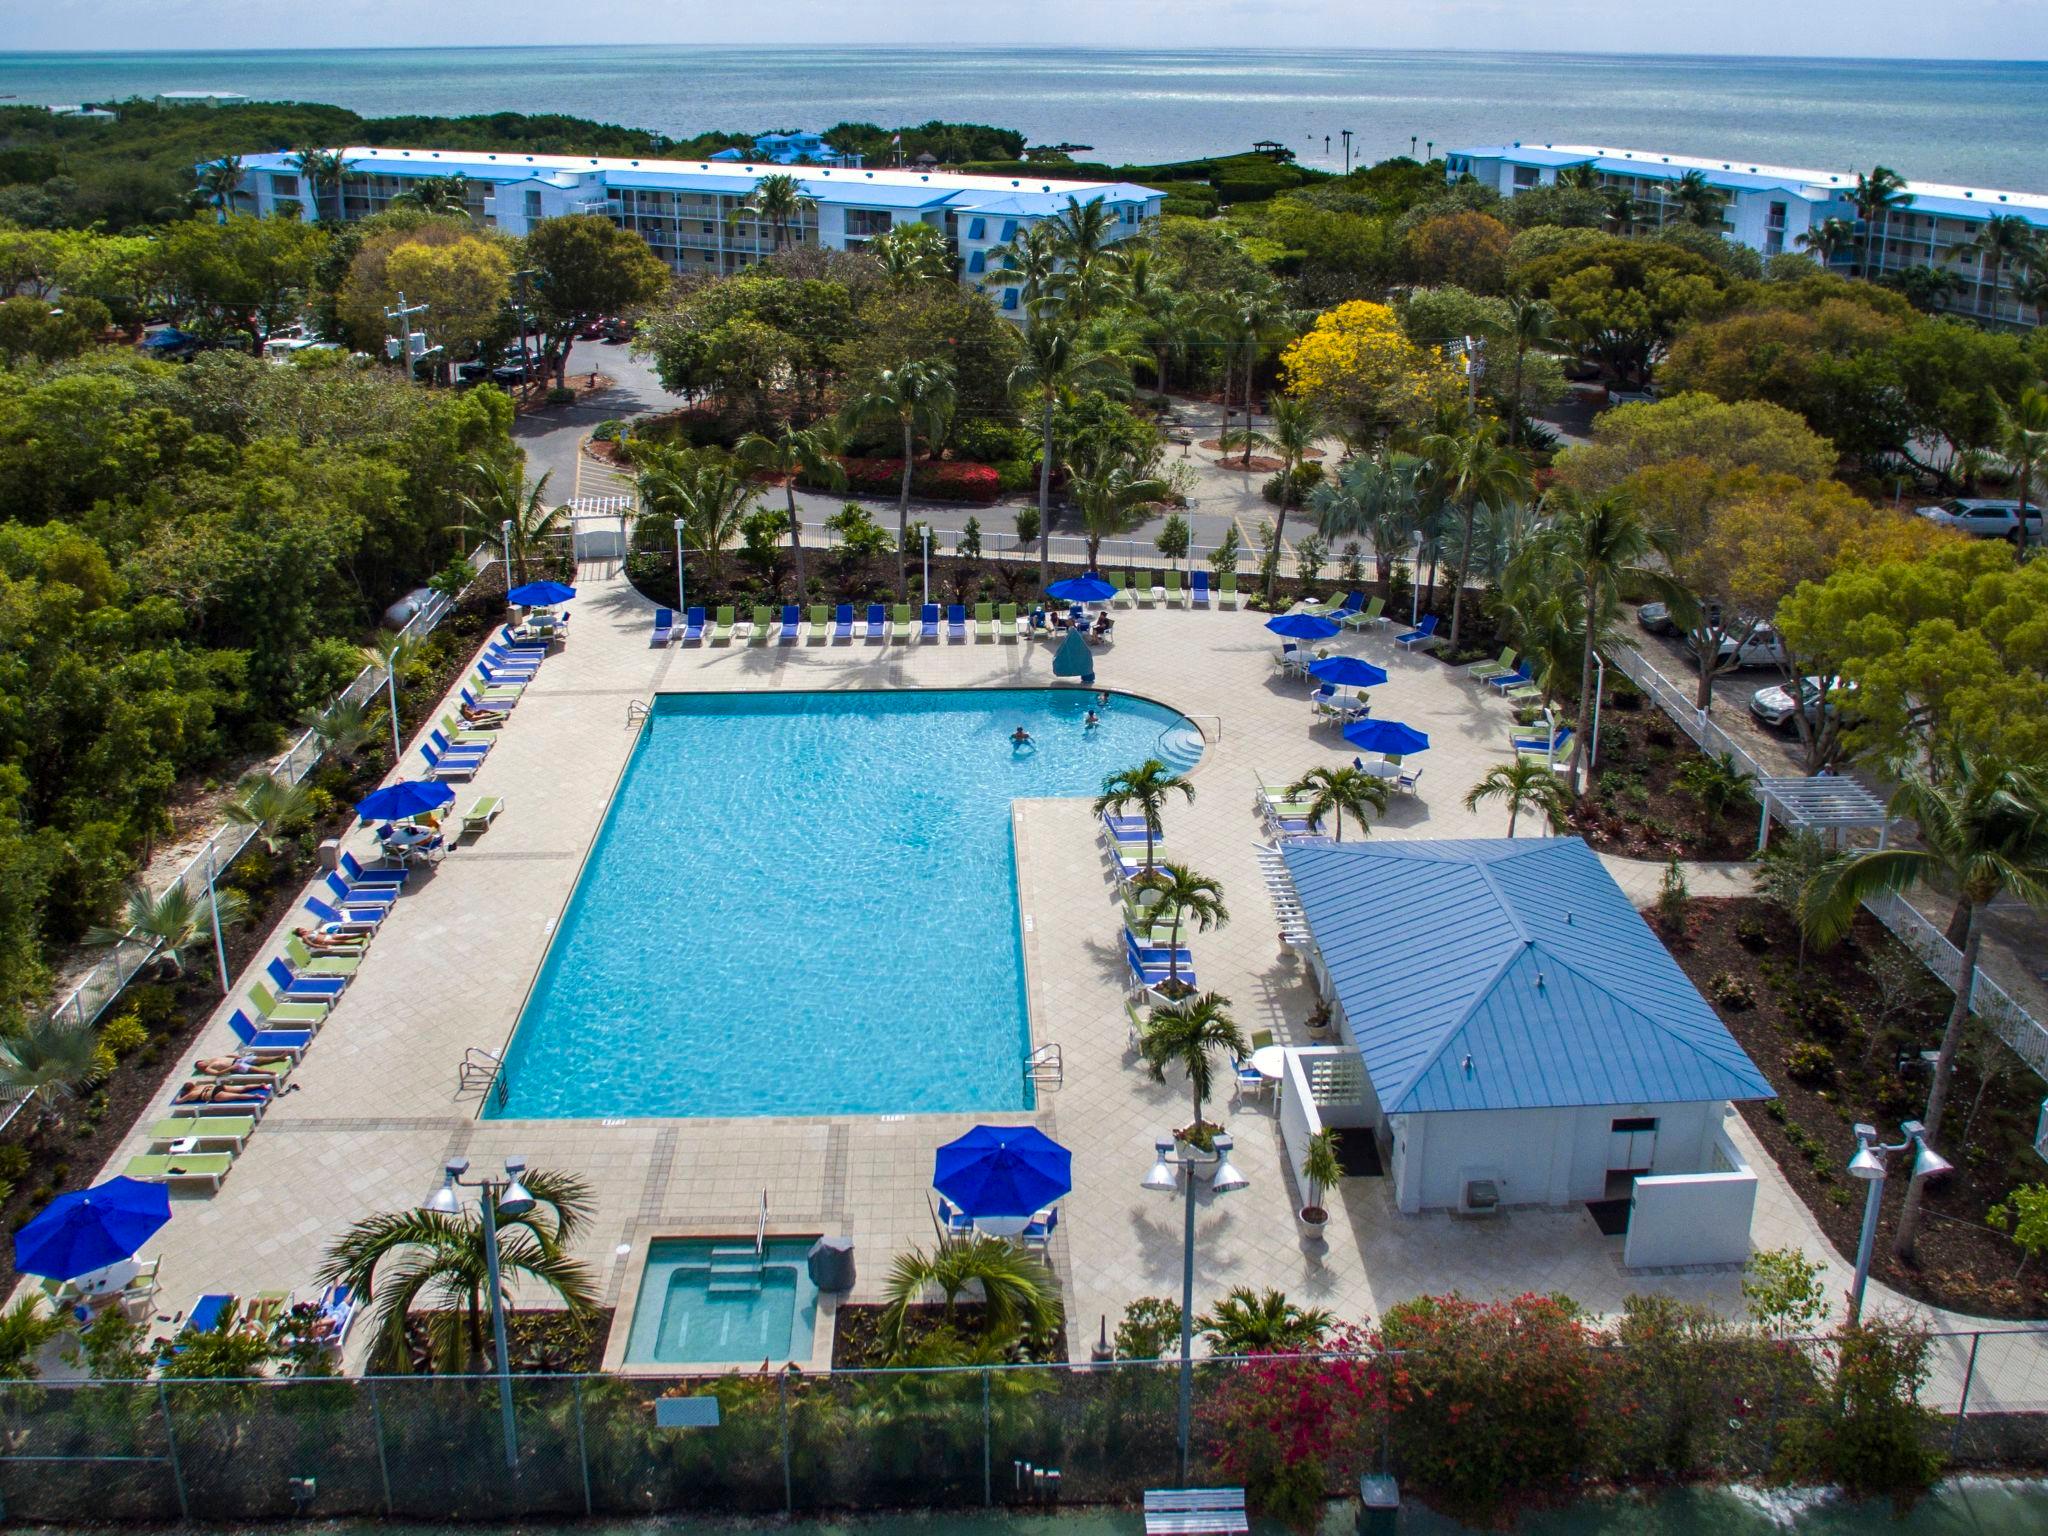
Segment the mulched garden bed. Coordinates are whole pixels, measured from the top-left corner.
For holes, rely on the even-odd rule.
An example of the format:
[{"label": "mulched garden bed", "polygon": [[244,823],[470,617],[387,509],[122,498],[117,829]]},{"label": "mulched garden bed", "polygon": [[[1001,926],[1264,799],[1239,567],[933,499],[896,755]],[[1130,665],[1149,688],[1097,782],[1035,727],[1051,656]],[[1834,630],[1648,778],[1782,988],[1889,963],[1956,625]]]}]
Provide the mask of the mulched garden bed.
[{"label": "mulched garden bed", "polygon": [[[875,1304],[842,1304],[836,1311],[832,1365],[834,1369],[879,1368],[889,1363],[882,1339],[882,1320],[886,1307]],[[913,1348],[916,1340],[945,1325],[948,1313],[942,1303],[914,1304],[908,1310],[905,1329]],[[980,1332],[982,1308],[978,1303],[962,1303],[953,1311],[953,1327],[964,1337],[973,1337]],[[1064,1362],[1068,1357],[1064,1323],[1032,1358],[1046,1362]]]},{"label": "mulched garden bed", "polygon": [[1658,710],[1641,708],[1638,694],[1636,708],[1617,709],[1611,696],[1604,712],[1599,738],[1599,759],[1588,788],[1569,814],[1571,827],[1597,850],[1638,859],[1676,857],[1697,862],[1747,859],[1755,849],[1758,811],[1753,800],[1742,800],[1715,816],[1681,782],[1688,763],[1701,759],[1700,751]]},{"label": "mulched garden bed", "polygon": [[[62,1119],[34,1126],[35,1109],[23,1109],[7,1147],[20,1146],[28,1161],[0,1203],[0,1226],[15,1232],[59,1193],[86,1187],[144,1116],[166,1093],[175,1068],[221,999],[211,949],[191,957],[183,977],[140,978],[107,1007],[101,1023],[133,1012],[148,1033],[148,1042],[123,1058],[103,1084],[62,1107]],[[389,770],[388,750],[373,744],[351,765],[329,758],[306,781],[329,796],[331,808],[272,859],[257,841],[221,877],[221,885],[241,889],[248,901],[249,921],[224,933],[228,969],[238,981],[314,870],[317,845],[323,838],[343,836],[354,821],[350,806]],[[500,599],[483,592],[472,597],[440,626],[421,653],[426,666],[411,676],[401,694],[401,719],[409,735],[479,650],[484,632],[501,620]],[[11,1244],[0,1245],[0,1291],[16,1281]]]},{"label": "mulched garden bed", "polygon": [[[1651,917],[1681,965],[1782,1097],[1740,1106],[1740,1111],[1845,1260],[1854,1262],[1865,1188],[1845,1172],[1856,1145],[1851,1126],[1861,1120],[1896,1142],[1899,1123],[1922,1112],[1930,1080],[1915,1056],[1937,1046],[1951,996],[1873,917],[1860,913],[1851,936],[1829,953],[1808,953],[1801,968],[1796,927],[1782,910],[1757,898],[1691,901],[1679,933]],[[2004,1046],[1980,1034],[1964,1047],[1937,1147],[1957,1168],[1931,1186],[1915,1265],[1901,1265],[1889,1247],[1906,1191],[1905,1159],[1896,1156],[1886,1188],[1873,1276],[1894,1289],[1934,1305],[1995,1319],[2048,1316],[2048,1267],[2034,1266],[2016,1283],[2021,1250],[1983,1222],[1984,1212],[2020,1183],[2040,1181],[2042,1169],[2029,1143],[2042,1085]]]}]

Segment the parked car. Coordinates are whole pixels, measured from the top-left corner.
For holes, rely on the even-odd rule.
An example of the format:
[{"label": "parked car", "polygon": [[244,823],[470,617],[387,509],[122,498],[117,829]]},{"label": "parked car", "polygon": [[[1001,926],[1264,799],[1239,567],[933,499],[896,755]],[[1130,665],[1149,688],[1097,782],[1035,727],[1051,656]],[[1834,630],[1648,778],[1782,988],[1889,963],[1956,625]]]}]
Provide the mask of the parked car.
[{"label": "parked car", "polygon": [[586,321],[574,332],[578,340],[599,340],[605,338],[608,325],[612,323],[609,317],[597,316]]},{"label": "parked car", "polygon": [[1856,690],[1855,682],[1835,679],[1830,689],[1829,680],[1816,675],[1809,675],[1798,680],[1798,698],[1796,703],[1791,684],[1774,685],[1757,691],[1750,700],[1750,710],[1759,721],[1775,729],[1786,729],[1792,727],[1796,715],[1803,713],[1811,724],[1818,719],[1820,710],[1832,695],[1833,702],[1829,707],[1840,708],[1839,701]]},{"label": "parked car", "polygon": [[493,381],[508,388],[519,385],[525,381],[528,376],[528,370],[516,364],[504,364],[490,370],[490,376]]},{"label": "parked car", "polygon": [[1679,627],[1671,612],[1668,604],[1660,602],[1643,603],[1637,610],[1636,619],[1639,626],[1648,633],[1659,635],[1672,635],[1679,632]]},{"label": "parked car", "polygon": [[602,334],[603,340],[613,343],[622,343],[632,340],[637,331],[637,324],[629,319],[614,317],[605,322]]},{"label": "parked car", "polygon": [[[1983,538],[2001,538],[2017,544],[2021,541],[2019,513],[2020,503],[2015,499],[1955,498],[1943,503],[1915,508],[1916,514],[1926,520]],[[2043,539],[2042,508],[2030,503],[2026,509],[2025,542],[2038,545]]]},{"label": "parked car", "polygon": [[[1774,630],[1769,625],[1761,625],[1745,637],[1724,633],[1719,642],[1720,665],[1723,670],[1769,667],[1783,664],[1783,646]],[[1697,647],[1688,639],[1688,649],[1697,652]]]}]

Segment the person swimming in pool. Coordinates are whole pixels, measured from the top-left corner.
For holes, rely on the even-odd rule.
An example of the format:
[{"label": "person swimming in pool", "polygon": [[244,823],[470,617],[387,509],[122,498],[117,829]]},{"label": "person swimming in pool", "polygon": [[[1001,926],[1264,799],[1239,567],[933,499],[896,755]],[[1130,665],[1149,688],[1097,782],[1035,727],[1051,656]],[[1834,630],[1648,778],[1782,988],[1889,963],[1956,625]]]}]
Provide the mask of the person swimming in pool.
[{"label": "person swimming in pool", "polygon": [[1010,739],[1014,751],[1028,747],[1035,747],[1035,740],[1024,726],[1020,724],[1014,731]]},{"label": "person swimming in pool", "polygon": [[1084,720],[1084,730],[1091,732],[1097,729],[1101,723],[1099,715],[1092,709],[1087,711]]},{"label": "person swimming in pool", "polygon": [[1098,690],[1095,696],[1095,701],[1097,708],[1107,708],[1110,701],[1110,694],[1105,690]]}]

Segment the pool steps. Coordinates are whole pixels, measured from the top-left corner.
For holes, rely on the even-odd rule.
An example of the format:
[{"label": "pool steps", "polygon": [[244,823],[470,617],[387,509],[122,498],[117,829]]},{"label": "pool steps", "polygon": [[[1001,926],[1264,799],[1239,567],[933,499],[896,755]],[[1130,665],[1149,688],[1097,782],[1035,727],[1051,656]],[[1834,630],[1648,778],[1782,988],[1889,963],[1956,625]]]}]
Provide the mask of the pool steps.
[{"label": "pool steps", "polygon": [[711,1251],[707,1291],[712,1294],[757,1293],[763,1286],[764,1255],[752,1244],[742,1246],[714,1247]]}]

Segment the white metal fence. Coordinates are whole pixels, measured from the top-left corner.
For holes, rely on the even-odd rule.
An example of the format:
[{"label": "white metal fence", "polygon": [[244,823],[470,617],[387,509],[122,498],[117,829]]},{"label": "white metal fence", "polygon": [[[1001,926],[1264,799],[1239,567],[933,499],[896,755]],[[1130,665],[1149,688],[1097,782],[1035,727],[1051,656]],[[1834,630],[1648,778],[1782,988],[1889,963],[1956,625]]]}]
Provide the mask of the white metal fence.
[{"label": "white metal fence", "polygon": [[[1605,658],[1641,689],[1705,752],[1730,756],[1746,775],[1760,779],[1769,776],[1760,763],[1632,647],[1616,646]],[[1971,1007],[2016,1054],[2043,1079],[2048,1081],[2048,1029],[1980,966],[1972,984]],[[1961,955],[1942,930],[1902,897],[1888,894],[1866,900],[1864,906],[1914,953],[1951,992],[1960,979]],[[2048,1112],[2044,1114],[2035,1149],[2048,1159]]]},{"label": "white metal fence", "polygon": [[[109,952],[51,1011],[51,1017],[69,1018],[82,1026],[92,1023],[156,953],[156,944],[129,937],[110,946]],[[196,897],[203,897],[209,872],[224,872],[255,838],[258,829],[231,822],[219,826],[163,889],[183,886]],[[288,784],[301,783],[325,753],[325,742],[311,729],[297,739],[267,774]],[[398,633],[413,642],[432,632],[452,608],[455,600],[434,593]],[[328,706],[369,700],[384,683],[384,671],[373,663],[365,667]],[[479,578],[494,562],[496,553],[487,543],[469,558]],[[0,1118],[2,1129],[19,1105],[15,1103]]]}]

